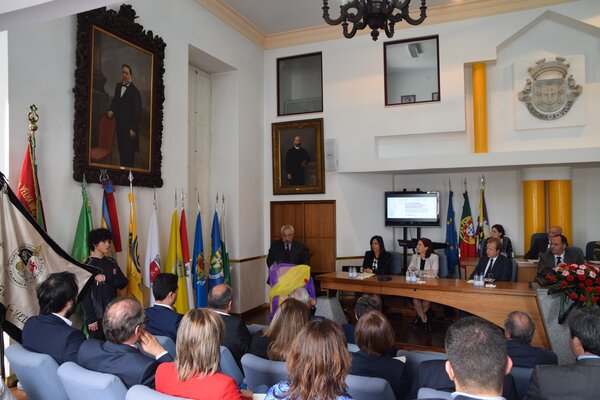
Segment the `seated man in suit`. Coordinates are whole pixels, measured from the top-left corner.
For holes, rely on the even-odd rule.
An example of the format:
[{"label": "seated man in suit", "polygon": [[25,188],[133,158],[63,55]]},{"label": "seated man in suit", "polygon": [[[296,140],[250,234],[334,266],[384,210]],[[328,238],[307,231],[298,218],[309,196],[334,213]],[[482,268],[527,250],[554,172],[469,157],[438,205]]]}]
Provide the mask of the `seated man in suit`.
[{"label": "seated man in suit", "polygon": [[237,363],[241,368],[241,357],[247,352],[251,336],[243,320],[235,316],[229,315],[232,308],[232,291],[231,287],[225,284],[220,284],[213,287],[209,292],[207,302],[208,307],[217,312],[223,320],[225,325],[225,336],[222,345],[226,346],[231,352]]},{"label": "seated man in suit", "polygon": [[300,265],[303,264],[309,264],[309,256],[308,251],[304,245],[301,242],[294,240],[294,229],[292,225],[284,225],[281,229],[281,239],[273,241],[269,250],[266,262],[268,267],[274,264],[285,263]]},{"label": "seated man in suit", "polygon": [[571,339],[570,344],[571,351],[577,360],[575,364],[559,365],[539,365],[535,367],[531,378],[530,385],[524,399],[570,399],[587,400],[598,399],[600,391],[600,345],[600,309],[596,307],[592,309],[582,309],[574,312],[569,322],[569,327]]},{"label": "seated man in suit", "polygon": [[[368,295],[362,295],[357,301],[355,305],[354,312],[357,322],[363,314],[364,315],[371,311],[382,311],[382,304],[381,306],[380,298]],[[347,342],[350,343],[355,344],[355,325],[351,324],[343,324],[342,328],[346,336]]]},{"label": "seated man in suit", "polygon": [[480,258],[476,267],[469,279],[473,279],[475,274],[482,274],[486,277],[492,277],[498,281],[505,281],[507,282],[511,280],[512,270],[512,263],[510,259],[500,254],[502,244],[500,240],[496,238],[490,238],[487,243],[486,250],[486,257]]},{"label": "seated man in suit", "polygon": [[176,342],[177,330],[183,315],[178,313],[173,309],[173,305],[177,299],[178,279],[176,275],[171,273],[162,273],[157,275],[152,285],[152,289],[155,300],[155,304],[151,307],[145,309],[145,315],[147,319],[146,330],[154,335],[165,336],[169,337]]},{"label": "seated man in suit", "polygon": [[459,320],[448,328],[445,339],[445,347],[448,357],[445,365],[447,374],[455,384],[456,391],[452,394],[453,400],[493,399],[502,399],[503,385],[504,378],[509,372],[512,367],[512,361],[507,355],[505,342],[501,330],[490,322],[474,316],[470,316]]},{"label": "seated man in suit", "polygon": [[535,331],[535,325],[529,315],[520,311],[514,311],[509,313],[504,323],[504,335],[506,339],[507,353],[512,360],[515,367],[532,368],[540,364],[558,364],[558,360],[557,356],[554,352],[537,347],[535,347],[530,344]]},{"label": "seated man in suit", "polygon": [[[113,374],[119,377],[128,389],[135,384],[141,384],[154,388],[155,373],[159,363],[173,361],[173,359],[152,334],[148,333],[144,329],[145,318],[141,304],[134,298],[128,297],[117,297],[108,304],[103,319],[103,330],[107,341],[103,342],[93,339],[87,340],[80,348],[77,363],[83,367],[94,371]],[[140,349],[144,351],[147,355],[141,352]]]},{"label": "seated man in suit", "polygon": [[547,238],[539,238],[533,243],[531,248],[524,256],[525,259],[538,259],[543,254],[550,252],[550,240],[554,237],[562,234],[562,228],[558,226],[551,226],[548,232]]},{"label": "seated man in suit", "polygon": [[563,263],[580,265],[585,263],[582,254],[571,248],[567,249],[568,243],[567,238],[561,234],[550,238],[551,246],[551,252],[543,254],[540,258],[538,268],[538,276],[545,277],[547,273],[554,273],[554,267],[559,264]]},{"label": "seated man in suit", "polygon": [[53,357],[59,365],[67,361],[76,362],[79,349],[86,338],[81,331],[72,327],[72,323],[69,319],[75,308],[78,290],[75,274],[68,272],[52,273],[37,288],[36,292],[40,310],[40,315],[28,318],[24,326],[22,334],[22,343],[25,348],[35,352],[47,354]]}]

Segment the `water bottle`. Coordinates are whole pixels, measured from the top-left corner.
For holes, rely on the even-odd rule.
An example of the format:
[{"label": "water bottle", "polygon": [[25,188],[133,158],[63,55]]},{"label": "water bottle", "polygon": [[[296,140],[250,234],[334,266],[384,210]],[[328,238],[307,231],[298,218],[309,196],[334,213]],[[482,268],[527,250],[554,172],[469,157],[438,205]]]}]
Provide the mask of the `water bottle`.
[{"label": "water bottle", "polygon": [[352,265],[349,269],[349,277],[351,278],[355,278],[357,277],[356,268],[353,266]]}]

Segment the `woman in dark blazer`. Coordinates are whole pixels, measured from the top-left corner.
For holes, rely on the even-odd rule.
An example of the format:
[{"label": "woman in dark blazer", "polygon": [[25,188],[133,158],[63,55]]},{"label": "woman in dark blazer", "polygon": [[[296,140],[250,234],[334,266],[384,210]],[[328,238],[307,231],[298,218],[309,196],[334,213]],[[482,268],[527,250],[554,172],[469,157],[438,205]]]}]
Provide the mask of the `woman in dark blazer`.
[{"label": "woman in dark blazer", "polygon": [[[513,258],[513,248],[512,243],[509,237],[505,236],[505,230],[502,225],[496,224],[491,227],[491,237],[497,238],[501,241],[502,245],[500,250],[500,254],[504,256],[509,258]],[[486,255],[485,251],[489,238],[486,238],[482,243],[480,253],[480,257],[484,257]]]},{"label": "woman in dark blazer", "polygon": [[382,378],[388,381],[397,398],[403,398],[408,388],[408,384],[405,380],[404,373],[404,363],[391,357],[388,353],[393,344],[395,336],[392,326],[385,316],[378,311],[371,311],[360,318],[356,326],[356,343],[359,347],[360,351],[351,354],[352,358],[350,374],[361,376]]},{"label": "woman in dark blazer", "polygon": [[363,272],[372,273],[379,275],[387,275],[391,273],[392,255],[385,250],[385,246],[381,236],[375,235],[370,240],[370,244],[371,250],[366,252],[364,258],[362,266],[363,266]]}]

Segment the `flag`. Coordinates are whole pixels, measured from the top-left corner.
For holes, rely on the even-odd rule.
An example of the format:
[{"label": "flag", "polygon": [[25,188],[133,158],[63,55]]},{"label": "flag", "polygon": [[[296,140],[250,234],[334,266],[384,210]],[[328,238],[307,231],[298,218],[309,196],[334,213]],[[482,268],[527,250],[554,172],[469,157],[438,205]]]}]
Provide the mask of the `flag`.
[{"label": "flag", "polygon": [[203,240],[201,217],[201,213],[199,209],[198,212],[196,222],[195,232],[193,262],[193,278],[196,296],[196,307],[199,308],[206,307],[207,303],[206,277],[205,274]]},{"label": "flag", "polygon": [[142,283],[141,270],[139,258],[138,246],[137,227],[135,209],[134,195],[132,187],[130,185],[130,192],[128,195],[128,199],[130,206],[130,212],[128,228],[128,240],[127,263],[127,276],[128,280],[127,291],[128,295],[135,297],[143,305]]},{"label": "flag", "polygon": [[46,230],[45,218],[43,208],[40,188],[37,176],[37,166],[35,156],[35,138],[33,133],[30,133],[21,169],[17,190],[17,195],[18,199],[34,218],[41,227]]},{"label": "flag", "polygon": [[455,224],[455,215],[453,207],[453,192],[451,189],[449,193],[446,227],[446,238],[445,242],[447,246],[445,249],[445,253],[447,260],[448,269],[448,273],[452,275],[455,274],[457,264],[458,264],[457,235]]},{"label": "flag", "polygon": [[[120,252],[122,249],[119,224],[114,193],[115,189],[111,180],[107,178],[102,181],[103,193],[102,213],[101,220],[101,227],[109,230],[112,234],[113,238],[112,242],[115,252]],[[115,258],[113,253],[113,258]]]},{"label": "flag", "polygon": [[216,285],[224,283],[223,264],[223,260],[221,250],[221,243],[217,210],[215,209],[213,220],[211,235],[211,255],[209,271],[209,290]]},{"label": "flag", "polygon": [[185,314],[189,309],[187,291],[187,285],[185,279],[184,269],[182,254],[181,240],[177,215],[177,210],[174,210],[172,217],[169,242],[168,252],[166,264],[166,270],[178,276],[178,294],[177,299],[174,305],[178,313]]},{"label": "flag", "polygon": [[182,206],[180,225],[180,233],[182,248],[182,254],[184,266],[184,270],[186,285],[186,292],[188,299],[188,305],[189,309],[194,309],[195,306],[193,298],[193,290],[191,272],[191,260],[189,248],[189,244],[187,232],[187,226],[186,222],[185,211]]},{"label": "flag", "polygon": [[221,250],[223,263],[222,264],[223,271],[225,283],[229,285],[231,284],[230,273],[229,254],[226,247],[226,235],[225,218],[224,195],[223,197],[223,205],[221,219],[220,223],[221,229],[220,228],[221,240]]},{"label": "flag", "polygon": [[93,228],[91,210],[85,186],[82,184],[82,206],[80,212],[74,240],[71,253],[71,256],[79,262],[83,262],[88,258],[90,251],[88,245],[88,234]]},{"label": "flag", "polygon": [[461,218],[459,238],[460,259],[473,258],[477,256],[474,233],[475,232],[467,190],[463,194],[464,204]]},{"label": "flag", "polygon": [[80,294],[90,280],[92,274],[97,268],[85,265],[72,258],[68,253],[58,246],[42,228],[10,188],[4,176],[0,172],[0,268],[3,272],[0,276],[0,286],[2,290],[0,297],[0,302],[6,313],[2,322],[2,329],[17,341],[21,343],[21,331],[26,320],[31,316],[39,314],[39,306],[36,294],[36,287],[52,273],[66,271],[74,273],[77,279]]},{"label": "flag", "polygon": [[150,288],[150,306],[154,306],[155,299],[152,290],[152,283],[156,277],[160,272],[160,261],[159,246],[158,227],[156,209],[154,207],[150,220],[148,235],[148,243],[147,241],[145,260],[143,271],[143,282],[146,287]]},{"label": "flag", "polygon": [[485,188],[482,186],[480,190],[479,208],[478,223],[475,236],[477,241],[477,247],[481,252],[481,247],[485,239],[489,238],[491,236],[490,232],[490,228],[488,220],[487,208],[485,202]]}]

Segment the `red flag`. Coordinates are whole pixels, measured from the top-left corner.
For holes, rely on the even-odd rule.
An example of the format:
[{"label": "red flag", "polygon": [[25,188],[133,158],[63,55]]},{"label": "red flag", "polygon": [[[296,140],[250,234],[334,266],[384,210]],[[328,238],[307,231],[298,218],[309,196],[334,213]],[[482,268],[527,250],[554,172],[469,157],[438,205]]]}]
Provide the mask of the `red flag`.
[{"label": "red flag", "polygon": [[472,258],[477,257],[475,242],[475,232],[467,190],[463,194],[464,202],[460,226],[459,239],[460,259],[463,260],[467,258]]},{"label": "red flag", "polygon": [[187,231],[187,227],[185,214],[185,210],[182,208],[181,214],[180,227],[181,244],[182,248],[182,254],[184,266],[185,277],[187,290],[188,300],[188,305],[190,309],[194,309],[195,303],[193,297],[193,289],[191,275],[191,260],[190,255],[188,238]]},{"label": "red flag", "polygon": [[102,186],[104,190],[103,194],[102,217],[102,226],[110,230],[113,236],[113,242],[116,252],[122,251],[119,223],[114,195],[115,190],[112,182],[109,178],[102,181]]},{"label": "red flag", "polygon": [[19,200],[30,213],[42,228],[46,231],[46,227],[44,214],[37,176],[37,170],[35,162],[34,153],[32,142],[32,138],[30,135],[25,152],[17,189],[17,196]]}]

